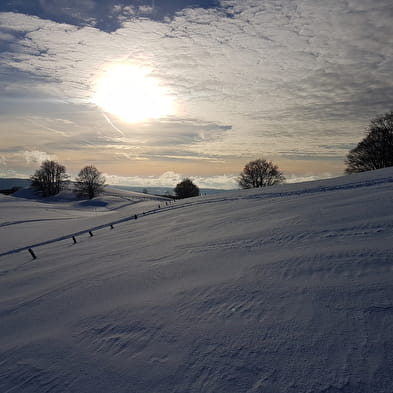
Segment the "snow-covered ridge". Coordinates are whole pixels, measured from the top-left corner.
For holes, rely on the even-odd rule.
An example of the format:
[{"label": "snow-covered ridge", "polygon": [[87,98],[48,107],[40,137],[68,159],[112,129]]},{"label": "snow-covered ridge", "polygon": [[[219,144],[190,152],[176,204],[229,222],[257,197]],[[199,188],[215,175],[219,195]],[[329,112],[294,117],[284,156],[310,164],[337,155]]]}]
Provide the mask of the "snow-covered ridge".
[{"label": "snow-covered ridge", "polygon": [[[125,191],[107,187],[102,195],[91,200],[80,199],[71,190],[64,190],[54,197],[42,198],[30,188],[23,189],[10,196],[0,195],[0,256],[6,255],[33,247],[68,238],[73,235],[77,235],[102,228],[111,224],[122,222],[134,217],[138,209],[148,211],[166,203],[168,199],[156,196],[133,192]],[[42,223],[46,223],[43,231]]]},{"label": "snow-covered ridge", "polygon": [[[66,198],[48,203],[6,196],[0,196],[0,250],[8,255],[0,256],[0,391],[31,392],[211,392],[256,393],[265,392],[384,393],[392,391],[393,295],[393,167],[383,170],[308,183],[282,185],[266,189],[235,191],[174,202],[137,199],[146,195],[105,195],[84,205]],[[37,259],[33,261],[27,251],[18,248],[53,239],[57,241],[36,246]],[[78,232],[77,243],[73,244],[68,235]],[[94,236],[87,234],[93,228]]]}]

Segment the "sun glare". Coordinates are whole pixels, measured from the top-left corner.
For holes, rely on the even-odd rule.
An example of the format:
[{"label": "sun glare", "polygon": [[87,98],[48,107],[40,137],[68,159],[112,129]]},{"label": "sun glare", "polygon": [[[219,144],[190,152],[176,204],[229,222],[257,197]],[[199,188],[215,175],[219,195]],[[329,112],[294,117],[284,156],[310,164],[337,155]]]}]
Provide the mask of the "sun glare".
[{"label": "sun glare", "polygon": [[101,77],[97,80],[93,102],[105,111],[114,115],[124,121],[131,122],[141,122],[150,119],[158,119],[173,114],[174,109],[173,100],[165,89],[159,85],[157,80],[149,76],[149,70],[130,65],[123,64],[111,65],[106,69]]}]

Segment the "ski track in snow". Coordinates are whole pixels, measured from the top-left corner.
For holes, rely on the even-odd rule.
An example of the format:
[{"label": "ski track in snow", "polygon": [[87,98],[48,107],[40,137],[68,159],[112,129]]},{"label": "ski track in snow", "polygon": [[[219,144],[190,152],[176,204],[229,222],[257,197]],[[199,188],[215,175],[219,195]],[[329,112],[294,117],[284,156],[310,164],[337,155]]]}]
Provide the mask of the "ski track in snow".
[{"label": "ski track in snow", "polygon": [[24,224],[32,222],[36,222],[53,221],[59,221],[73,219],[71,218],[48,218],[46,219],[37,219],[23,220],[15,221],[0,223],[0,227],[4,227],[13,225]]}]

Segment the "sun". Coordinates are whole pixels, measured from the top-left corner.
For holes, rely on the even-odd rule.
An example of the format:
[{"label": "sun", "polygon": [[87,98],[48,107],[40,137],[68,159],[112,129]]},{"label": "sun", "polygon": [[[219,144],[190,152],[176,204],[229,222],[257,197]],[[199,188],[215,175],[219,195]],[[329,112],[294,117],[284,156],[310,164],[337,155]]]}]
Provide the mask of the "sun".
[{"label": "sun", "polygon": [[169,95],[168,91],[159,84],[157,79],[150,76],[150,70],[143,68],[127,64],[116,64],[106,67],[101,76],[96,83],[93,99],[93,103],[100,107],[104,111],[114,115],[124,121],[133,123],[142,122],[151,119],[159,119],[173,114],[174,110],[174,105],[173,98]]}]

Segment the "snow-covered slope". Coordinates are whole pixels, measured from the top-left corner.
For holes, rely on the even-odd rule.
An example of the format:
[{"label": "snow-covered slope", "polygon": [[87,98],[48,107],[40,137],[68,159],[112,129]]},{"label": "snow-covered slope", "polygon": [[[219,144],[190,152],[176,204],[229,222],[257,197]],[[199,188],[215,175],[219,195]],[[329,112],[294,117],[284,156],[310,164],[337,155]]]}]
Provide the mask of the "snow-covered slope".
[{"label": "snow-covered slope", "polygon": [[83,231],[85,232],[96,227],[104,226],[134,215],[139,211],[151,210],[165,205],[170,200],[161,197],[111,188],[107,187],[102,195],[91,200],[77,198],[73,192],[66,190],[55,196],[47,198],[39,198],[35,192],[29,188],[22,189],[11,196],[0,195],[0,256],[16,249],[23,248],[62,237],[69,237],[74,234]]},{"label": "snow-covered slope", "polygon": [[[31,226],[38,212],[48,219],[39,202],[7,197],[0,198],[1,221],[8,223],[14,215],[20,222],[11,233],[1,229],[3,255],[0,259],[0,392],[86,392],[257,393],[278,392],[282,393],[393,392],[393,168],[323,181],[278,186],[263,190],[234,191],[157,206],[158,201],[148,201],[122,206],[113,211],[99,208],[95,212],[69,202],[58,203],[55,222],[43,219]],[[85,232],[79,234],[75,245],[66,234],[101,226],[92,237]],[[21,248],[52,239],[57,240],[34,248],[36,260],[25,250],[13,252]],[[139,219],[124,220],[138,213]],[[107,224],[117,221],[112,230]],[[6,219],[2,205],[7,207]]]}]

